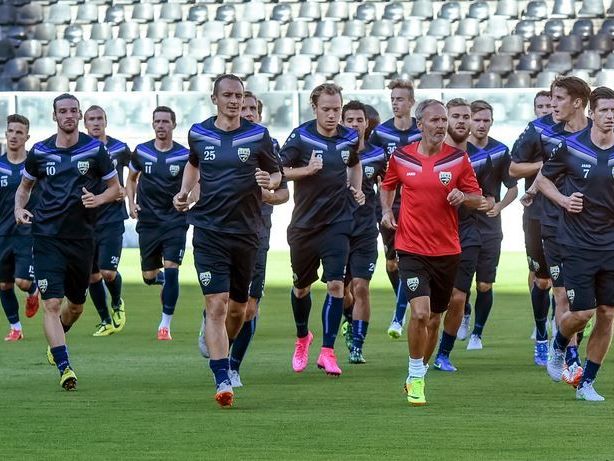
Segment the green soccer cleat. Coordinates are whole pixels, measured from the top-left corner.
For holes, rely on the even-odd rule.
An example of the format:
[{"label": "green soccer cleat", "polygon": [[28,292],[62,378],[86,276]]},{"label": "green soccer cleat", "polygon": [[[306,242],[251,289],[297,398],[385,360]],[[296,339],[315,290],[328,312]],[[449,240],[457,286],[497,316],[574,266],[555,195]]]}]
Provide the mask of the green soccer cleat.
[{"label": "green soccer cleat", "polygon": [[69,367],[67,367],[62,374],[60,380],[60,385],[67,391],[71,391],[76,390],[77,379],[76,375],[73,370]]},{"label": "green soccer cleat", "polygon": [[112,306],[113,313],[112,314],[112,321],[113,327],[115,332],[120,332],[124,327],[126,322],[125,309],[124,301],[120,297],[120,302],[118,306]]},{"label": "green soccer cleat", "polygon": [[341,331],[344,337],[346,346],[350,352],[352,350],[353,338],[352,324],[346,320],[346,321],[343,322],[341,327]]},{"label": "green soccer cleat", "polygon": [[53,366],[57,365],[56,364],[53,356],[50,349],[50,346],[48,346],[46,352],[46,356],[49,364]]},{"label": "green soccer cleat", "polygon": [[425,382],[424,378],[408,378],[405,384],[404,388],[407,395],[407,400],[410,405],[415,406],[422,406],[426,405],[425,390]]},{"label": "green soccer cleat", "polygon": [[97,325],[96,330],[93,334],[92,336],[97,337],[101,337],[108,336],[112,335],[115,331],[114,327],[112,324],[105,322],[101,322],[101,323]]},{"label": "green soccer cleat", "polygon": [[591,317],[587,323],[583,331],[583,336],[585,339],[585,340],[589,338],[592,332],[594,325],[594,317]]},{"label": "green soccer cleat", "polygon": [[349,363],[352,364],[362,364],[366,363],[366,361],[362,354],[362,350],[358,348],[352,348],[350,351],[349,359]]}]

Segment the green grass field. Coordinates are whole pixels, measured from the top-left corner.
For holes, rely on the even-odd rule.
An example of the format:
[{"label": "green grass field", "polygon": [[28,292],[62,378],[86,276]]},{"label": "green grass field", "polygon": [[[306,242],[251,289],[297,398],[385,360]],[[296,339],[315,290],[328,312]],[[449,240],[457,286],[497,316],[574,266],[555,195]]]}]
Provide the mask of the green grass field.
[{"label": "green grass field", "polygon": [[202,303],[191,259],[185,261],[179,303],[172,326],[173,341],[161,343],[154,338],[160,315],[159,287],[147,287],[141,283],[136,251],[127,249],[121,264],[128,321],[124,332],[105,338],[91,337],[98,319],[91,304],[67,337],[71,355],[79,380],[79,391],[67,394],[58,385],[58,371],[47,364],[40,312],[34,319],[23,319],[25,340],[15,344],[0,344],[0,459],[302,459],[529,460],[614,459],[611,431],[614,396],[614,370],[609,362],[600,373],[596,388],[609,399],[601,405],[575,401],[570,387],[550,382],[544,370],[532,365],[532,315],[526,288],[526,265],[522,254],[503,255],[494,308],[484,336],[484,350],[467,352],[465,342],[458,343],[452,357],[460,372],[449,375],[431,370],[427,378],[427,407],[409,408],[401,389],[407,370],[407,342],[390,340],[385,333],[393,308],[393,299],[381,258],[372,293],[372,319],[365,349],[368,364],[349,366],[343,341],[338,341],[338,354],[344,374],[338,379],[328,377],[314,367],[321,333],[320,308],[324,293],[321,283],[315,291],[311,326],[316,336],[308,370],[297,376],[290,367],[294,332],[289,296],[291,274],[286,253],[271,253],[267,288],[256,335],[242,368],[243,387],[236,392],[235,406],[228,411],[216,407],[211,373],[195,346]]}]

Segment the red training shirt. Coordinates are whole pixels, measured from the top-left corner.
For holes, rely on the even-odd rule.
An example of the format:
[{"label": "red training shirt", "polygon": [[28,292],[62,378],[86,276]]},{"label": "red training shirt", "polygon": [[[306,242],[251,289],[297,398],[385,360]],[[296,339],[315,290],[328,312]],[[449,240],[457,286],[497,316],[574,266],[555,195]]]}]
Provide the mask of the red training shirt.
[{"label": "red training shirt", "polygon": [[398,183],[402,184],[401,203],[395,241],[395,249],[405,252],[428,256],[442,256],[459,254],[461,250],[458,231],[458,215],[457,208],[450,205],[447,200],[448,194],[455,188],[465,193],[478,194],[482,193],[467,154],[460,150],[444,143],[439,153],[429,157],[418,152],[419,141],[395,150],[389,162],[388,169],[381,187],[386,190],[395,190]]}]

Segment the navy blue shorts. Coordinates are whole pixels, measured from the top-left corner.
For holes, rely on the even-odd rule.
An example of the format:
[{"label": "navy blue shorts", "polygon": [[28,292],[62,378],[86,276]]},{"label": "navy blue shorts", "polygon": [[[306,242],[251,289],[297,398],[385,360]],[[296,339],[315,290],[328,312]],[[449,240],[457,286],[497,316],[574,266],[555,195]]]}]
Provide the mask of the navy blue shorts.
[{"label": "navy blue shorts", "polygon": [[258,234],[232,234],[194,227],[193,241],[194,255],[194,262],[203,295],[207,295],[228,292],[231,300],[242,304],[248,301],[250,284],[252,280],[252,276],[259,244]]},{"label": "navy blue shorts", "polygon": [[260,299],[263,295],[265,282],[267,257],[269,248],[270,234],[270,228],[264,227],[259,237],[259,244],[256,256],[256,259],[251,282],[249,292],[249,296],[253,298]]},{"label": "navy blue shorts", "polygon": [[530,218],[527,217],[526,211],[523,215],[523,225],[525,240],[525,246],[529,270],[535,272],[536,277],[542,279],[549,279],[550,277],[544,252],[541,231],[541,224],[539,220]]},{"label": "navy blue shorts", "polygon": [[545,257],[552,283],[554,287],[565,287],[565,281],[563,267],[563,254],[562,247],[558,242],[556,235],[556,228],[549,226],[542,226],[542,232],[543,244]]},{"label": "navy blue shorts", "polygon": [[382,242],[383,242],[386,260],[396,260],[397,256],[395,248],[395,239],[396,231],[380,224],[379,231],[382,237]]},{"label": "navy blue shorts", "polygon": [[375,269],[378,255],[377,244],[377,233],[369,234],[364,234],[350,237],[350,250],[347,267],[347,272],[349,277],[371,280],[373,274]]},{"label": "navy blue shorts", "polygon": [[454,283],[454,277],[460,261],[460,255],[434,256],[426,256],[402,252],[398,252],[399,274],[409,302],[416,297],[426,296],[430,297],[430,307],[432,313],[442,313],[447,310]]},{"label": "navy blue shorts", "polygon": [[123,235],[125,231],[124,222],[120,221],[113,223],[108,223],[103,229],[97,228],[95,235],[95,253],[92,270],[92,273],[97,273],[101,270],[116,271],[118,267],[121,256],[123,245]]},{"label": "navy blue shorts", "polygon": [[496,281],[497,268],[500,260],[502,238],[496,234],[492,236],[482,236],[482,245],[479,251],[476,270],[476,282],[493,283]]},{"label": "navy blue shorts", "polygon": [[565,283],[571,311],[580,311],[593,309],[599,305],[614,306],[614,250],[588,250],[562,246],[563,264],[565,268]]},{"label": "navy blue shorts", "polygon": [[318,279],[318,270],[321,260],[323,267],[323,280],[330,281],[344,281],[345,270],[349,254],[349,242],[353,225],[353,221],[344,221],[326,226],[313,229],[306,229],[288,228],[288,241],[290,248],[290,255],[293,274],[293,283],[296,288],[306,288]]},{"label": "navy blue shorts", "polygon": [[465,293],[469,293],[474,276],[476,272],[481,246],[470,246],[463,249],[460,255],[460,260],[455,277],[454,286],[457,289]]},{"label": "navy blue shorts", "polygon": [[55,298],[62,299],[65,295],[71,303],[81,304],[85,302],[94,253],[94,239],[65,239],[48,236],[33,236],[33,259],[37,283],[43,300]]},{"label": "navy blue shorts", "polygon": [[29,235],[14,235],[12,236],[0,236],[0,282],[7,283],[13,283],[15,279],[33,280],[34,276],[32,254],[32,237]]},{"label": "navy blue shorts", "polygon": [[169,229],[166,229],[160,226],[139,223],[136,230],[139,234],[139,244],[141,260],[141,267],[142,271],[151,271],[163,267],[163,260],[181,264],[185,251],[187,226],[180,226]]}]

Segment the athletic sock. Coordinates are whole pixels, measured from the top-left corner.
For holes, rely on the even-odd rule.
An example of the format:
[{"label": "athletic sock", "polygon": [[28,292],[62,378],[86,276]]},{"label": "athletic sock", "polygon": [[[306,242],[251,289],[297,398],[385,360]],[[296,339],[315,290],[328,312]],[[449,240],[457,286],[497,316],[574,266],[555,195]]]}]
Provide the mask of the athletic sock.
[{"label": "athletic sock", "polygon": [[388,271],[387,269],[387,274],[390,282],[395,293],[395,295],[398,291],[398,287],[400,282],[398,269],[393,271]]},{"label": "athletic sock", "polygon": [[576,333],[577,344],[579,347],[584,337],[584,332],[582,329],[580,332]]},{"label": "athletic sock", "polygon": [[454,347],[456,336],[450,335],[444,330],[442,333],[437,356],[442,356],[449,357],[450,353]]},{"label": "athletic sock", "polygon": [[49,349],[53,357],[60,374],[62,374],[66,368],[70,367],[68,355],[68,350],[66,345],[63,345],[55,347]]},{"label": "athletic sock", "polygon": [[563,336],[560,330],[558,330],[553,342],[553,349],[560,351],[565,351],[570,341],[570,339]]},{"label": "athletic sock", "polygon": [[353,315],[353,312],[354,304],[352,304],[343,308],[343,315],[346,321],[352,324],[353,320],[352,313]]},{"label": "athletic sock", "polygon": [[489,316],[493,303],[493,293],[492,289],[484,292],[478,291],[476,296],[475,311],[475,321],[474,326],[473,333],[481,337],[483,330]]},{"label": "athletic sock", "polygon": [[550,302],[549,291],[548,289],[544,290],[540,289],[535,283],[531,291],[531,297],[536,328],[536,341],[544,341],[548,339],[546,324],[548,317],[548,310]]},{"label": "athletic sock", "polygon": [[228,358],[214,360],[212,359],[209,360],[209,365],[214,375],[216,386],[218,386],[223,383],[226,382],[230,383],[228,372],[229,368],[229,362]]},{"label": "athletic sock", "polygon": [[230,369],[239,372],[240,366],[255,332],[256,329],[257,317],[255,317],[251,320],[245,321],[237,337],[234,341],[231,351],[230,358]]},{"label": "athletic sock", "polygon": [[108,290],[111,297],[111,306],[114,308],[118,307],[121,301],[122,281],[121,273],[117,272],[115,278],[111,281],[105,281],[105,284]]},{"label": "athletic sock", "polygon": [[159,271],[156,276],[155,279],[154,284],[159,285],[163,285],[165,282],[165,272],[163,271]]},{"label": "athletic sock", "polygon": [[170,325],[172,320],[172,314],[167,314],[163,312],[161,317],[161,321],[158,329],[165,328],[170,329]]},{"label": "athletic sock", "polygon": [[98,281],[90,283],[89,288],[89,293],[93,303],[97,311],[100,318],[101,322],[111,324],[111,319],[108,308],[105,289],[104,284],[102,279]]},{"label": "athletic sock", "polygon": [[27,291],[28,295],[31,296],[35,294],[37,289],[37,287],[36,280],[32,280],[32,282],[29,289]]},{"label": "athletic sock", "polygon": [[403,324],[404,318],[406,314],[408,300],[407,299],[407,295],[403,283],[399,283],[397,290],[396,304],[395,308],[394,321],[400,323],[398,324]]},{"label": "athletic sock", "polygon": [[165,282],[164,282],[161,293],[162,307],[162,313],[172,316],[174,313],[179,294],[179,283],[178,276],[179,268],[165,268],[164,273]]},{"label": "athletic sock", "polygon": [[311,294],[309,293],[302,298],[298,298],[294,293],[294,290],[291,290],[291,302],[298,338],[302,338],[308,336],[308,321],[312,303],[311,300]]},{"label": "athletic sock", "polygon": [[410,378],[423,378],[426,373],[426,368],[424,364],[424,359],[423,357],[416,359],[410,357],[408,367],[408,374]]},{"label": "athletic sock", "polygon": [[367,333],[369,322],[361,320],[354,320],[352,323],[352,336],[353,334],[352,346],[353,348],[362,349]]},{"label": "athletic sock", "polygon": [[551,320],[555,318],[556,310],[556,302],[554,294],[552,294],[550,302],[550,318]]},{"label": "athletic sock", "polygon": [[11,323],[10,325],[11,329],[20,331],[22,330],[22,326],[19,320],[15,323]]},{"label": "athletic sock", "polygon": [[577,346],[568,346],[566,349],[565,357],[565,361],[568,367],[578,362],[578,350]]},{"label": "athletic sock", "polygon": [[[464,314],[466,316],[470,316],[472,312],[472,306],[470,302],[469,301],[469,294],[465,303]],[[477,303],[477,298],[476,301]]]},{"label": "athletic sock", "polygon": [[7,318],[10,324],[14,324],[20,321],[18,312],[19,306],[18,301],[15,292],[13,288],[6,290],[0,290],[0,301],[5,312]]},{"label": "athletic sock", "polygon": [[334,348],[334,345],[341,321],[343,308],[343,297],[334,297],[328,294],[327,293],[323,306],[322,312],[323,334],[323,347],[330,348]]},{"label": "athletic sock", "polygon": [[582,378],[578,387],[580,388],[586,383],[590,383],[594,381],[601,365],[587,359],[584,366]]}]

